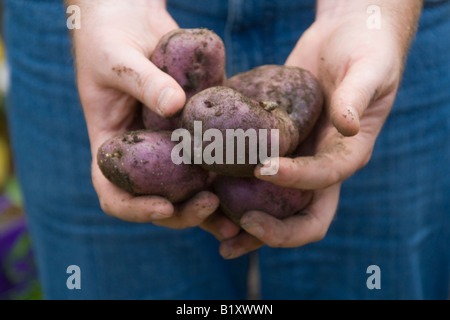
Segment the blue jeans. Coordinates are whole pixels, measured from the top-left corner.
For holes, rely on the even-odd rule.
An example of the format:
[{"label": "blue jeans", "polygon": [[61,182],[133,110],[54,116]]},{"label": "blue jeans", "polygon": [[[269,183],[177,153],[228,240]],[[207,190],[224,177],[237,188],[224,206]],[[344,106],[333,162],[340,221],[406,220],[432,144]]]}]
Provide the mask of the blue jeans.
[{"label": "blue jeans", "polygon": [[[74,80],[73,64],[64,8],[61,0],[6,0],[5,35],[11,72],[11,85],[9,95],[9,119],[16,167],[24,195],[27,215],[45,296],[49,299],[243,299],[247,297],[248,255],[232,261],[223,260],[218,253],[218,242],[209,234],[200,229],[172,230],[148,224],[132,224],[108,216],[101,211],[90,177],[91,157],[87,132]],[[338,212],[324,240],[298,248],[288,249],[263,248],[258,251],[262,299],[446,299],[449,295],[450,273],[450,96],[450,1],[427,2],[409,58],[402,84],[392,111],[377,141],[370,163],[343,184]],[[283,64],[301,34],[314,21],[314,1],[266,0],[233,1],[211,0],[191,1],[169,1],[168,8],[181,27],[206,27],[214,30],[223,38],[227,49],[227,76],[263,64]],[[79,265],[81,273],[81,290],[69,290],[65,282],[70,275],[66,271],[70,265]],[[370,290],[367,285],[370,265],[379,266],[381,288]]]}]

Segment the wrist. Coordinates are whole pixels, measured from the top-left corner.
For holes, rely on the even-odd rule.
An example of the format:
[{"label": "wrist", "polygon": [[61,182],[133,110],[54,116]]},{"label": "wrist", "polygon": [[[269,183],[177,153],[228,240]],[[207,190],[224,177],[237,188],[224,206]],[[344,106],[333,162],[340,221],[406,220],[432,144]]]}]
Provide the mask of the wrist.
[{"label": "wrist", "polygon": [[[384,0],[317,0],[316,22],[328,29],[332,25],[338,26],[350,20],[355,24],[355,32],[363,30],[372,31],[381,31],[383,36],[392,35],[397,47],[402,53],[404,57],[417,30],[417,26],[423,5],[424,0],[404,0],[400,1]],[[380,22],[375,24],[379,27],[374,28],[371,24],[376,18]]]},{"label": "wrist", "polygon": [[76,43],[81,41],[89,43],[97,43],[99,40],[106,44],[126,38],[128,42],[140,48],[151,49],[154,42],[158,41],[161,36],[171,30],[178,27],[177,23],[173,20],[166,8],[166,0],[135,0],[131,1],[115,0],[100,0],[96,1],[88,0],[65,0],[65,5],[74,5],[79,7],[81,24],[81,28],[73,30],[72,34]]}]

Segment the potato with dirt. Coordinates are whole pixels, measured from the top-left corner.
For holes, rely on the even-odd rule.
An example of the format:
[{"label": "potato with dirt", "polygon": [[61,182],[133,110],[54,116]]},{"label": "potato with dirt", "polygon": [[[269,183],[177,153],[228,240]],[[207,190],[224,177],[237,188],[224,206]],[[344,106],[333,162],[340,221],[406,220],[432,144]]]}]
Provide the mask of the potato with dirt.
[{"label": "potato with dirt", "polygon": [[[195,29],[177,29],[170,32],[161,39],[155,49],[150,59],[156,66],[174,78],[185,91],[187,100],[195,94],[209,87],[222,85],[226,82],[225,65],[225,48],[222,40],[217,34],[210,30],[203,28]],[[143,109],[143,119],[146,128],[154,130],[175,130],[178,126],[178,117],[167,119],[161,117],[144,106]]]},{"label": "potato with dirt", "polygon": [[146,130],[128,132],[110,139],[99,148],[97,158],[98,165],[105,177],[118,187],[136,196],[145,195],[155,195],[167,198],[171,203],[178,203],[188,199],[198,192],[203,190],[207,187],[209,173],[198,166],[184,164],[176,165],[171,158],[172,151],[176,144],[171,139],[171,133],[166,131],[155,132]]},{"label": "potato with dirt", "polygon": [[[311,131],[321,112],[324,97],[320,85],[311,73],[300,68],[271,65],[261,66],[235,76],[227,80],[225,74],[225,50],[222,40],[212,31],[205,29],[177,29],[164,36],[155,49],[151,61],[162,70],[172,76],[186,92],[187,102],[180,115],[167,119],[160,117],[147,108],[143,108],[143,120],[147,130],[129,132],[105,142],[98,152],[98,164],[105,176],[116,185],[134,195],[159,195],[174,203],[186,200],[196,193],[210,187],[211,177],[215,177],[214,189],[221,201],[222,211],[237,224],[244,213],[253,210],[263,211],[281,219],[299,212],[311,201],[312,192],[282,187],[254,178],[254,167],[262,161],[261,156],[292,156]],[[171,131],[181,127],[188,130],[192,140],[189,144],[189,158],[193,164],[175,164],[172,158],[172,151],[180,144],[171,140]],[[201,152],[209,150],[211,158],[196,165],[194,143],[197,133],[200,133]],[[273,131],[277,133],[276,140],[272,140]],[[200,132],[196,131],[200,123]]]},{"label": "potato with dirt", "polygon": [[[265,155],[269,157],[278,155],[270,153],[273,147],[280,157],[293,152],[298,145],[298,130],[294,123],[286,112],[270,101],[257,101],[249,98],[237,91],[228,87],[218,86],[201,91],[190,99],[183,110],[180,120],[181,127],[187,129],[194,137],[196,133],[195,123],[201,123],[202,137],[209,130],[215,130],[220,132],[219,141],[209,141],[203,139],[203,150],[207,149],[210,144],[214,144],[218,146],[215,152],[221,152],[222,156],[213,163],[202,162],[201,165],[208,170],[220,174],[241,177],[254,177],[253,171],[260,159],[260,148],[266,147]],[[279,134],[279,139],[272,141],[272,132],[275,128]],[[228,142],[233,141],[233,146]],[[231,136],[234,131],[235,136]]]},{"label": "potato with dirt", "polygon": [[297,67],[293,67],[276,65],[263,65],[246,72],[240,73],[227,80],[226,86],[233,88],[250,98],[260,101],[272,101],[276,103],[279,108],[287,112],[298,128],[299,132],[299,142],[301,143],[310,133],[318,119],[321,112],[324,99],[322,89],[318,81],[309,71]]},{"label": "potato with dirt", "polygon": [[263,181],[256,178],[241,178],[225,176],[218,176],[214,182],[214,190],[220,200],[220,207],[223,213],[227,216],[234,222],[239,225],[241,217],[247,212],[252,211],[261,211],[266,212],[279,219],[283,219],[293,215],[299,212],[309,204],[312,198],[312,191],[305,191],[297,189],[277,186],[269,182]]},{"label": "potato with dirt", "polygon": [[[301,68],[272,65],[265,65],[236,75],[227,80],[226,86],[233,88],[252,100],[263,101],[267,104],[272,104],[287,113],[297,129],[296,142],[298,146],[295,150],[302,146],[301,142],[305,140],[311,132],[321,113],[324,99],[320,84],[310,72]],[[243,213],[256,210],[266,212],[277,218],[282,219],[298,213],[308,205],[312,198],[312,191],[307,191],[291,188],[280,187],[271,183],[254,178],[242,178],[219,175],[214,182],[214,189],[221,201],[221,211],[238,225]],[[285,156],[293,156],[295,153],[291,148]],[[239,112],[235,112],[237,117],[241,116]]]}]

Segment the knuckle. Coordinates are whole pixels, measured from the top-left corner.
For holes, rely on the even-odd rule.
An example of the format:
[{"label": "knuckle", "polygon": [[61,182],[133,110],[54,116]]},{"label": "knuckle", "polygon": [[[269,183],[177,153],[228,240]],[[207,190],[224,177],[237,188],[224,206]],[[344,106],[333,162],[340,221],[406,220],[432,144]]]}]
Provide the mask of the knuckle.
[{"label": "knuckle", "polygon": [[156,108],[157,99],[154,95],[155,89],[154,91],[155,81],[155,76],[149,73],[147,73],[145,74],[140,75],[140,79],[139,84],[137,90],[140,100],[143,102],[151,101],[153,105],[148,105],[148,107],[153,110],[155,106]]},{"label": "knuckle", "polygon": [[372,100],[372,96],[371,92],[369,88],[355,88],[355,97],[359,103],[358,102],[355,106],[356,110],[357,111],[359,116],[361,116],[363,110],[369,105],[371,100]]},{"label": "knuckle", "polygon": [[364,167],[369,163],[372,156],[373,149],[372,148],[369,152],[368,151],[364,157],[363,155],[363,158],[361,162],[359,170],[360,169]]},{"label": "knuckle", "polygon": [[321,220],[317,219],[316,218],[317,226],[316,230],[317,230],[312,238],[312,242],[316,242],[320,241],[324,239],[328,231],[328,226],[324,224]]},{"label": "knuckle", "polygon": [[324,239],[327,233],[327,230],[319,230],[319,231],[313,239],[312,243],[313,242],[317,242],[320,241]]},{"label": "knuckle", "polygon": [[121,218],[121,212],[123,211],[123,207],[119,205],[119,204],[116,200],[111,199],[107,196],[99,195],[98,197],[101,210],[106,214],[109,216],[117,218]]},{"label": "knuckle", "polygon": [[104,199],[103,197],[99,196],[99,201],[101,209],[103,212],[110,216],[115,216],[115,212],[113,211],[111,206],[109,202]]},{"label": "knuckle", "polygon": [[342,177],[341,178],[341,173],[337,170],[334,169],[329,171],[327,182],[327,187],[335,184],[341,181]]}]

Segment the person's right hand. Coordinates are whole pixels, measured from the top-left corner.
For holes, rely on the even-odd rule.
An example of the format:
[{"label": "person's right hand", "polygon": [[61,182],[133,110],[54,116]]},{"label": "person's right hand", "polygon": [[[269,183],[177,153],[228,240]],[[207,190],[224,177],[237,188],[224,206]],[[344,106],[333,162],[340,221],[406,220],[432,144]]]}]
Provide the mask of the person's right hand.
[{"label": "person's right hand", "polygon": [[144,223],[148,222],[172,228],[185,228],[200,225],[220,239],[236,235],[239,229],[220,214],[214,214],[219,204],[218,196],[204,190],[183,204],[174,206],[166,199],[156,196],[142,196],[136,197],[116,187],[103,176],[97,164],[97,151],[101,144],[110,138],[133,128],[136,118],[136,112],[141,103],[159,115],[167,117],[175,114],[183,107],[186,98],[183,90],[173,78],[163,72],[150,62],[149,58],[157,43],[164,34],[178,27],[165,8],[165,1],[157,0],[139,0],[129,1],[117,0],[102,1],[80,0],[67,2],[71,5],[78,5],[81,10],[81,28],[73,32],[78,88],[86,120],[92,152],[92,178],[94,187],[98,195],[101,207],[105,213],[127,221]]}]

